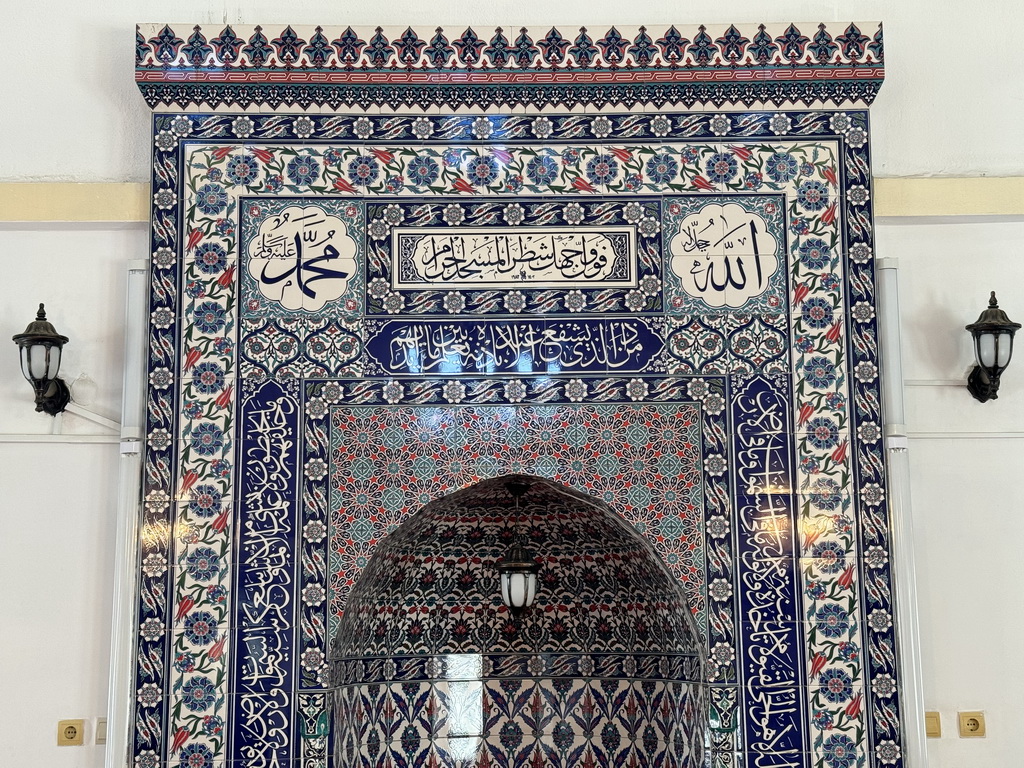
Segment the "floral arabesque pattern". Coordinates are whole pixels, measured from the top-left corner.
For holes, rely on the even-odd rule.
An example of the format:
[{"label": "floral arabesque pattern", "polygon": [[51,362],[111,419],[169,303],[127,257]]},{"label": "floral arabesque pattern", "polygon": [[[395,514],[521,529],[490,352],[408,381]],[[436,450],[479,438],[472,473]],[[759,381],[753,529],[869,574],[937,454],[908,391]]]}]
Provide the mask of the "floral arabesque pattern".
[{"label": "floral arabesque pattern", "polygon": [[[479,482],[435,500],[411,516],[381,544],[349,595],[330,652],[337,718],[335,757],[343,767],[378,759],[445,761],[444,752],[457,759],[510,766],[537,759],[568,765],[617,760],[645,767],[673,760],[681,764],[701,764],[703,694],[700,646],[680,584],[654,556],[647,540],[606,505],[588,495],[537,476],[507,475]],[[521,499],[522,535],[540,556],[539,588],[545,597],[534,609],[515,620],[501,601],[494,564],[516,535],[508,480],[530,484]]]}]

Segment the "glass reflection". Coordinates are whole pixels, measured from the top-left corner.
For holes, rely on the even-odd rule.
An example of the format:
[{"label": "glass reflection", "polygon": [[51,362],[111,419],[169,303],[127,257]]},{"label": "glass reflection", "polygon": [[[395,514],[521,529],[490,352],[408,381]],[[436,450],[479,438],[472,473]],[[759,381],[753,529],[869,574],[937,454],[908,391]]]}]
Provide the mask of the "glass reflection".
[{"label": "glass reflection", "polygon": [[473,760],[477,755],[481,742],[480,737],[462,737],[460,738],[451,738],[448,742],[448,751],[450,756],[454,761],[461,762]]},{"label": "glass reflection", "polygon": [[445,659],[445,676],[448,681],[447,724],[449,738],[454,739],[448,743],[455,759],[466,759],[455,754],[456,749],[469,751],[467,756],[471,756],[475,750],[474,739],[456,739],[452,737],[480,736],[483,731],[482,666],[482,656],[478,654],[446,654]]}]

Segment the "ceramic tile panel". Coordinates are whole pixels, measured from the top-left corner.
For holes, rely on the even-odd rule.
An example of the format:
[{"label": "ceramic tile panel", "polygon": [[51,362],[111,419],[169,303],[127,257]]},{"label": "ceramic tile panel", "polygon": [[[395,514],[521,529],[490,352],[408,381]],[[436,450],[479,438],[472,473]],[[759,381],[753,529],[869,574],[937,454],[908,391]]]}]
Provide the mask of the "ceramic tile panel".
[{"label": "ceramic tile panel", "polygon": [[[554,478],[608,502],[645,535],[684,589],[708,662],[709,753],[714,766],[794,765],[818,768],[902,765],[874,292],[871,181],[867,107],[882,81],[882,33],[879,24],[786,24],[565,29],[441,29],[146,25],[136,33],[136,79],[154,113],[149,419],[140,546],[133,751],[138,768],[288,765],[327,768],[332,752],[327,650],[353,585],[382,539],[425,502],[482,479],[517,471]],[[382,685],[411,684],[453,649],[429,635],[376,670]],[[509,744],[486,737],[437,751],[438,765],[510,760]],[[564,673],[624,669],[625,658],[584,656],[556,662]],[[531,661],[480,649],[495,676],[519,676]],[[650,754],[673,753],[673,735],[659,734]],[[566,745],[556,764],[586,759]]]}]

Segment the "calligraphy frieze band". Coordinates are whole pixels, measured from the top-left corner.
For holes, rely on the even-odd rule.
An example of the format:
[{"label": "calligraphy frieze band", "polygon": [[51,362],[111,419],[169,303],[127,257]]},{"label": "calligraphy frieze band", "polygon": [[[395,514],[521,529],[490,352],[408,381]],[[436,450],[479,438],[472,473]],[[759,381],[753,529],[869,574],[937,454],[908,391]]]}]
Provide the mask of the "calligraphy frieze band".
[{"label": "calligraphy frieze band", "polygon": [[512,288],[526,285],[543,288],[578,286],[620,288],[637,287],[635,227],[546,227],[540,232],[534,227],[467,227],[458,229],[394,228],[392,288],[397,289],[431,287],[440,288]]},{"label": "calligraphy frieze band", "polygon": [[545,374],[643,371],[662,352],[663,342],[655,323],[632,318],[513,320],[483,324],[476,321],[391,321],[374,328],[366,349],[386,374],[447,375],[466,373],[491,374]]}]

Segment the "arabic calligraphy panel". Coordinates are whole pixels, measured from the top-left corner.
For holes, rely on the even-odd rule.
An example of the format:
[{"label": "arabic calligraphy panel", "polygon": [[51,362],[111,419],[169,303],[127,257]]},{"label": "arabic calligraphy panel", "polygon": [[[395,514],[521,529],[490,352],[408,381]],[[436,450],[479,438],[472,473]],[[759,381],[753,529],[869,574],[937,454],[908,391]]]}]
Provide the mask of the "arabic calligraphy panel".
[{"label": "arabic calligraphy panel", "polygon": [[591,312],[655,312],[662,307],[660,220],[661,202],[656,198],[567,198],[563,196],[540,196],[520,202],[500,202],[423,199],[386,203],[368,202],[367,275],[367,312],[372,315],[407,313],[426,314],[549,314]]},{"label": "arabic calligraphy panel", "polygon": [[319,317],[356,318],[362,311],[362,270],[363,206],[352,201],[317,197],[272,199],[262,198],[245,198],[240,201],[241,216],[240,231],[245,297],[242,314],[244,318],[269,317],[293,317],[314,313]]},{"label": "arabic calligraphy panel", "polygon": [[[367,351],[384,374],[426,375],[493,374],[550,375],[574,373],[634,373],[646,370],[651,363],[659,359],[663,347],[657,321],[648,322],[635,318],[518,320],[482,324],[478,321],[390,321],[382,323],[367,322]],[[375,372],[368,367],[367,374]]]},{"label": "arabic calligraphy panel", "polygon": [[734,195],[669,198],[665,204],[665,237],[669,267],[666,271],[667,302],[671,312],[680,313],[691,311],[695,300],[706,312],[743,310],[749,314],[779,312],[786,306],[787,284],[784,198],[780,195]]},{"label": "arabic calligraphy panel", "polygon": [[454,232],[449,228],[393,228],[392,252],[395,262],[392,268],[392,288],[513,288],[525,285],[540,287],[576,286],[637,287],[636,266],[635,227],[545,227],[542,232],[526,227],[461,227]]}]

